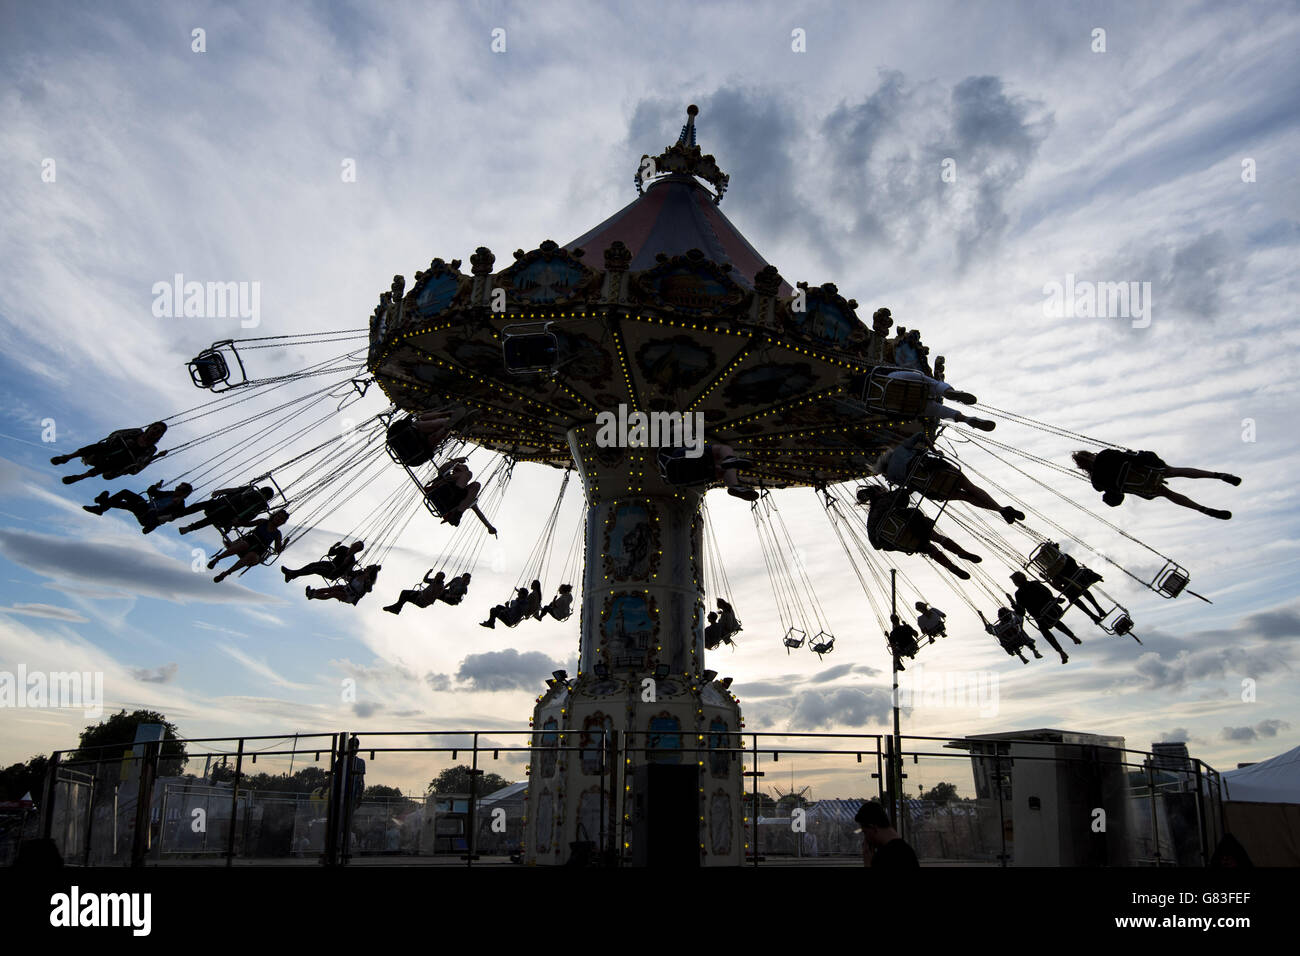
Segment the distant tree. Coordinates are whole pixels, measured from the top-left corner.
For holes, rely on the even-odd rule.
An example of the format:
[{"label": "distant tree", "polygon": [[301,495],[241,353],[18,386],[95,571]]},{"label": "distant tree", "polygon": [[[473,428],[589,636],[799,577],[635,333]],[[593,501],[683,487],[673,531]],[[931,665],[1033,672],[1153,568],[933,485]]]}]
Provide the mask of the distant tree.
[{"label": "distant tree", "polygon": [[33,801],[40,803],[48,765],[48,758],[42,754],[29,759],[26,763],[15,763],[0,771],[0,801],[19,801],[28,793],[32,794]]},{"label": "distant tree", "polygon": [[402,814],[414,809],[419,805],[416,801],[404,795],[399,788],[383,785],[373,785],[366,787],[363,796],[363,800],[382,800],[389,804],[390,812]]},{"label": "distant tree", "polygon": [[[328,773],[320,767],[308,766],[291,774],[248,773],[246,765],[240,783],[241,790],[250,790],[277,793],[309,793],[328,783]],[[209,770],[209,779],[211,783],[231,783],[234,778],[234,761],[226,759]]]},{"label": "distant tree", "polygon": [[[177,728],[160,713],[142,709],[127,714],[124,709],[97,724],[87,726],[80,736],[79,748],[66,758],[71,761],[83,761],[94,766],[95,776],[102,776],[109,767],[116,767],[121,763],[122,752],[134,744],[137,728],[142,724],[163,724],[164,732],[158,771],[159,776],[178,776],[188,759]],[[75,769],[89,770],[87,765]]]},{"label": "distant tree", "polygon": [[754,802],[754,795],[752,791],[745,791],[742,796],[742,806],[748,816],[777,816],[777,802],[765,792],[759,790],[757,803],[758,807],[757,813],[751,813]]},{"label": "distant tree", "polygon": [[957,798],[957,786],[948,782],[941,782],[922,794],[922,799],[941,805],[945,805]]},{"label": "distant tree", "polygon": [[[470,766],[459,765],[442,771],[428,785],[427,792],[437,794],[468,794],[470,790]],[[504,788],[510,785],[510,781],[494,773],[485,773],[479,778],[475,794],[480,797]]]}]

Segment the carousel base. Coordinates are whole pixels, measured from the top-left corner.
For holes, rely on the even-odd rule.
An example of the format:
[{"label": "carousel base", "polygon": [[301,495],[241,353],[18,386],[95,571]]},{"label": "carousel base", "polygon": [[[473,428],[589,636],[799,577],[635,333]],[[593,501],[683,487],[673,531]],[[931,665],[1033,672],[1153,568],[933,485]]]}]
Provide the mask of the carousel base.
[{"label": "carousel base", "polygon": [[744,859],[743,761],[739,753],[740,710],[735,698],[717,685],[688,678],[597,678],[583,673],[569,688],[560,682],[539,700],[534,712],[534,754],[530,768],[525,827],[525,861],[531,864],[554,865],[617,860],[640,866],[736,866]]}]

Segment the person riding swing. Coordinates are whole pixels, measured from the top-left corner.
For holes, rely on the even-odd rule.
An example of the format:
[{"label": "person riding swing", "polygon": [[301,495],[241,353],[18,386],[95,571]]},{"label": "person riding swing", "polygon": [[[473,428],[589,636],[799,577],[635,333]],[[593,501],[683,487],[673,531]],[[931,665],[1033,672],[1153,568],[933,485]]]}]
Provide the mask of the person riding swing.
[{"label": "person riding swing", "polygon": [[121,429],[90,445],[84,446],[69,454],[51,457],[50,464],[63,465],[77,457],[90,469],[79,475],[65,476],[61,481],[67,485],[91,477],[99,476],[109,480],[137,474],[148,465],[166,455],[166,451],[158,452],[157,444],[167,430],[167,425],[160,421],[141,428]]},{"label": "person riding swing", "polygon": [[1060,603],[1065,599],[1054,596],[1046,585],[1039,581],[1029,579],[1022,571],[1011,574],[1011,580],[1016,586],[1014,597],[1007,595],[1012,608],[1034,622],[1047,641],[1060,656],[1062,664],[1068,663],[1069,658],[1052,634],[1054,628],[1061,631],[1076,644],[1083,643],[1062,620],[1063,609]]},{"label": "person riding swing", "polygon": [[912,660],[919,651],[918,632],[908,624],[904,623],[897,614],[891,614],[891,629],[887,635],[887,640],[892,653],[896,660],[899,670],[906,670],[901,661],[902,656]]},{"label": "person riding swing", "polygon": [[160,480],[146,490],[146,497],[129,490],[121,490],[111,495],[106,490],[95,497],[95,505],[82,506],[84,510],[93,514],[102,515],[113,508],[131,512],[140,525],[144,534],[149,534],[162,524],[175,520],[188,512],[185,500],[194,488],[187,482],[178,483],[171,491],[163,491],[164,482]]},{"label": "person riding swing", "polygon": [[[1077,607],[1097,624],[1101,624],[1106,616],[1106,612],[1089,589],[1104,580],[1102,575],[1079,563],[1070,555],[1059,551],[1059,547],[1050,542],[1058,551],[1061,556],[1047,576],[1048,582],[1059,591],[1069,604]],[[1092,605],[1091,609],[1083,603],[1084,599]]]},{"label": "person riding swing", "polygon": [[1103,502],[1113,507],[1119,506],[1127,493],[1149,500],[1162,497],[1180,506],[1223,520],[1232,518],[1231,511],[1212,509],[1201,505],[1187,497],[1168,488],[1165,484],[1165,478],[1219,479],[1235,486],[1240,485],[1241,478],[1231,474],[1192,468],[1170,466],[1154,452],[1108,448],[1099,452],[1075,451],[1072,456],[1076,466],[1088,475],[1094,489],[1103,493]]},{"label": "person riding swing", "polygon": [[514,627],[522,620],[525,615],[529,600],[529,590],[525,588],[518,588],[514,598],[507,604],[498,604],[491,609],[489,619],[479,625],[493,630],[498,619],[509,627]]},{"label": "person riding swing", "polygon": [[548,615],[557,621],[563,621],[568,619],[572,612],[573,597],[571,584],[559,584],[556,595],[538,614],[536,619],[541,620]]},{"label": "person riding swing", "polygon": [[739,480],[738,471],[753,467],[753,461],[738,456],[730,445],[713,442],[704,443],[702,453],[697,457],[687,456],[687,449],[683,447],[665,448],[658,453],[657,462],[661,476],[665,482],[672,485],[687,486],[721,481],[730,495],[749,501],[758,500],[759,492],[751,486],[744,484]]},{"label": "person riding swing", "polygon": [[936,544],[969,561],[978,563],[982,560],[980,556],[965,550],[953,540],[934,531],[934,522],[915,508],[909,506],[910,493],[905,487],[889,492],[879,485],[869,485],[857,489],[857,502],[869,508],[867,520],[868,539],[872,546],[881,551],[896,551],[907,554],[921,553],[947,569],[957,577],[964,580],[969,579],[971,574],[949,560],[939,549]]},{"label": "person riding swing", "polygon": [[381,569],[381,565],[370,565],[353,573],[345,583],[326,588],[316,589],[306,586],[306,597],[310,600],[323,600],[332,599],[354,606],[368,593],[373,589],[378,574]]},{"label": "person riding swing", "polygon": [[317,575],[330,580],[339,580],[349,577],[357,566],[357,556],[365,547],[364,542],[359,540],[349,545],[338,542],[331,546],[323,560],[314,562],[297,569],[281,568],[286,583],[302,576]]},{"label": "person riding swing", "polygon": [[445,572],[439,570],[431,579],[429,571],[423,577],[422,582],[424,587],[402,590],[396,602],[383,608],[384,610],[399,615],[405,603],[409,603],[422,609],[426,608],[436,601],[444,592],[446,587],[445,578]]},{"label": "person riding swing", "polygon": [[426,484],[423,489],[426,500],[444,522],[457,526],[465,512],[471,510],[493,536],[498,533],[476,504],[481,487],[480,483],[472,481],[472,473],[466,465],[467,457],[457,457],[440,464],[436,477]]},{"label": "person riding swing", "polygon": [[436,599],[453,606],[458,605],[466,595],[471,578],[471,572],[466,572],[451,579],[443,591]]},{"label": "person riding swing", "polygon": [[213,569],[219,561],[232,556],[238,557],[237,563],[214,577],[214,581],[219,583],[234,572],[251,567],[262,562],[273,552],[279,554],[285,544],[280,529],[288,519],[288,512],[282,509],[265,518],[253,522],[249,531],[232,542],[224,549],[218,552],[207,564],[209,570]]},{"label": "person riding swing", "polygon": [[915,602],[915,608],[918,613],[917,624],[922,634],[930,639],[930,643],[934,643],[936,638],[946,636],[946,614],[942,611],[929,605],[922,601]]},{"label": "person riding swing", "polygon": [[201,511],[205,517],[197,522],[181,527],[178,532],[185,534],[212,525],[225,535],[236,528],[250,526],[257,520],[257,516],[268,509],[269,504],[275,493],[270,486],[259,487],[249,486],[216,490],[207,500],[188,506],[183,513],[189,514]]},{"label": "person riding swing", "polygon": [[955,465],[935,449],[927,434],[923,431],[916,433],[900,444],[882,454],[877,463],[877,471],[896,487],[905,487],[932,501],[963,501],[979,508],[999,513],[1008,524],[1026,518],[1025,513],[1011,506],[999,506],[987,492],[975,484]]},{"label": "person riding swing", "polygon": [[986,631],[997,639],[1000,645],[1008,655],[1019,657],[1023,664],[1029,663],[1020,650],[1026,647],[1040,660],[1042,656],[1037,650],[1035,642],[1027,635],[1023,628],[1023,616],[1004,606],[998,609],[996,622],[990,623],[981,611],[977,611]]}]

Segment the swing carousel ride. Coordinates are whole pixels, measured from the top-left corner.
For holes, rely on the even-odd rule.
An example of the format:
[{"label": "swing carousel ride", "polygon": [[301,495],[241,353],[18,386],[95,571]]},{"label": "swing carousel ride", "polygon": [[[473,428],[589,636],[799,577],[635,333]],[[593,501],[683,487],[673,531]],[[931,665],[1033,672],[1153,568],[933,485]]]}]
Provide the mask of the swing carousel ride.
[{"label": "swing carousel ride", "polygon": [[[882,307],[867,326],[833,284],[790,286],[719,210],[729,179],[697,144],[693,105],[676,143],[639,163],[635,201],[563,247],[549,240],[496,271],[494,253],[480,246],[463,274],[460,260],[435,258],[410,286],[398,275],[363,329],[214,342],[188,365],[192,380],[214,397],[147,428],[127,429],[53,461],[84,460],[88,477],[121,478],[160,460],[177,471],[145,492],[102,493],[87,510],[129,509],[147,534],[166,522],[200,514],[182,533],[211,528],[223,545],[211,564],[234,560],[218,577],[276,563],[290,548],[319,550],[329,519],[351,500],[375,504],[323,557],[283,576],[319,575],[330,586],[306,589],[307,597],[354,605],[375,587],[383,561],[415,519],[452,528],[427,574],[384,610],[466,601],[487,538],[500,533],[491,523],[518,468],[560,471],[559,492],[511,592],[483,624],[570,617],[577,575],[580,647],[577,677],[557,671],[536,703],[528,807],[527,857],[540,863],[564,863],[572,843],[629,819],[637,767],[681,760],[682,739],[726,748],[741,725],[739,702],[705,662],[706,650],[735,643],[741,627],[704,497],[711,487],[748,501],[782,631],[771,636],[789,653],[833,654],[837,640],[777,503],[778,490],[804,488],[816,495],[897,667],[947,634],[944,615],[907,575],[904,558],[928,561],[986,635],[1027,664],[1034,629],[1067,661],[1053,633],[1079,640],[1061,618],[1073,607],[1108,635],[1137,637],[1129,611],[1098,586],[1103,577],[1067,551],[1104,562],[1166,599],[1190,593],[1188,571],[1055,486],[1078,479],[1109,496],[1164,497],[1224,517],[1166,492],[1167,477],[1214,477],[978,401],[946,383],[944,364]],[[743,856],[741,763],[724,755],[696,762],[701,863],[736,864]],[[988,472],[1000,466],[1031,480],[1084,517],[1154,554],[1155,574],[1137,574],[1089,545],[1074,528],[1016,498]],[[1042,431],[1095,451],[1074,469],[991,437],[995,421]],[[349,350],[282,374],[252,377],[259,349],[302,356],[340,343]],[[575,473],[585,494],[585,521],[557,535],[561,505]],[[629,736],[625,767],[607,768],[598,734],[613,729]],[[618,800],[605,800],[601,777],[619,768],[625,777]],[[616,414],[625,440],[609,441],[600,421]],[[702,449],[681,438],[690,421],[703,422]],[[905,616],[891,608],[890,573],[896,573]],[[158,452],[161,437],[184,429],[194,436]],[[580,757],[554,750],[568,735],[579,739]],[[361,409],[378,391],[388,402],[366,418]],[[678,442],[655,441],[654,421]],[[546,605],[541,586],[558,588]]]}]

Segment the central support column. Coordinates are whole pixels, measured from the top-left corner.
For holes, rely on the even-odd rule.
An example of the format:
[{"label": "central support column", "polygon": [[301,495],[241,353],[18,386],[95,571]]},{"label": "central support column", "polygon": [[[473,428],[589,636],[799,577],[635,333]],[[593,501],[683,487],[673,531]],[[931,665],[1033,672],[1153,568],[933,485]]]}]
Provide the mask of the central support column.
[{"label": "central support column", "polygon": [[[740,715],[737,700],[715,680],[704,680],[704,602],[702,558],[702,488],[675,488],[662,482],[654,465],[654,449],[597,447],[594,425],[569,432],[569,443],[587,495],[586,556],[581,605],[579,673],[569,685],[558,683],[540,697],[534,714],[534,751],[530,769],[526,857],[537,863],[566,863],[575,844],[599,843],[631,863],[735,865],[743,860],[744,832],[741,824],[742,760],[726,750],[739,746]],[[618,766],[602,766],[600,731],[619,731]]]},{"label": "central support column", "polygon": [[579,670],[584,673],[608,670],[608,675],[627,680],[654,677],[656,672],[682,678],[697,677],[703,668],[704,593],[700,561],[702,553],[701,490],[697,488],[674,489],[662,483],[652,468],[649,449],[593,449],[575,429],[569,437],[587,497],[585,570],[582,599],[582,626]]}]

